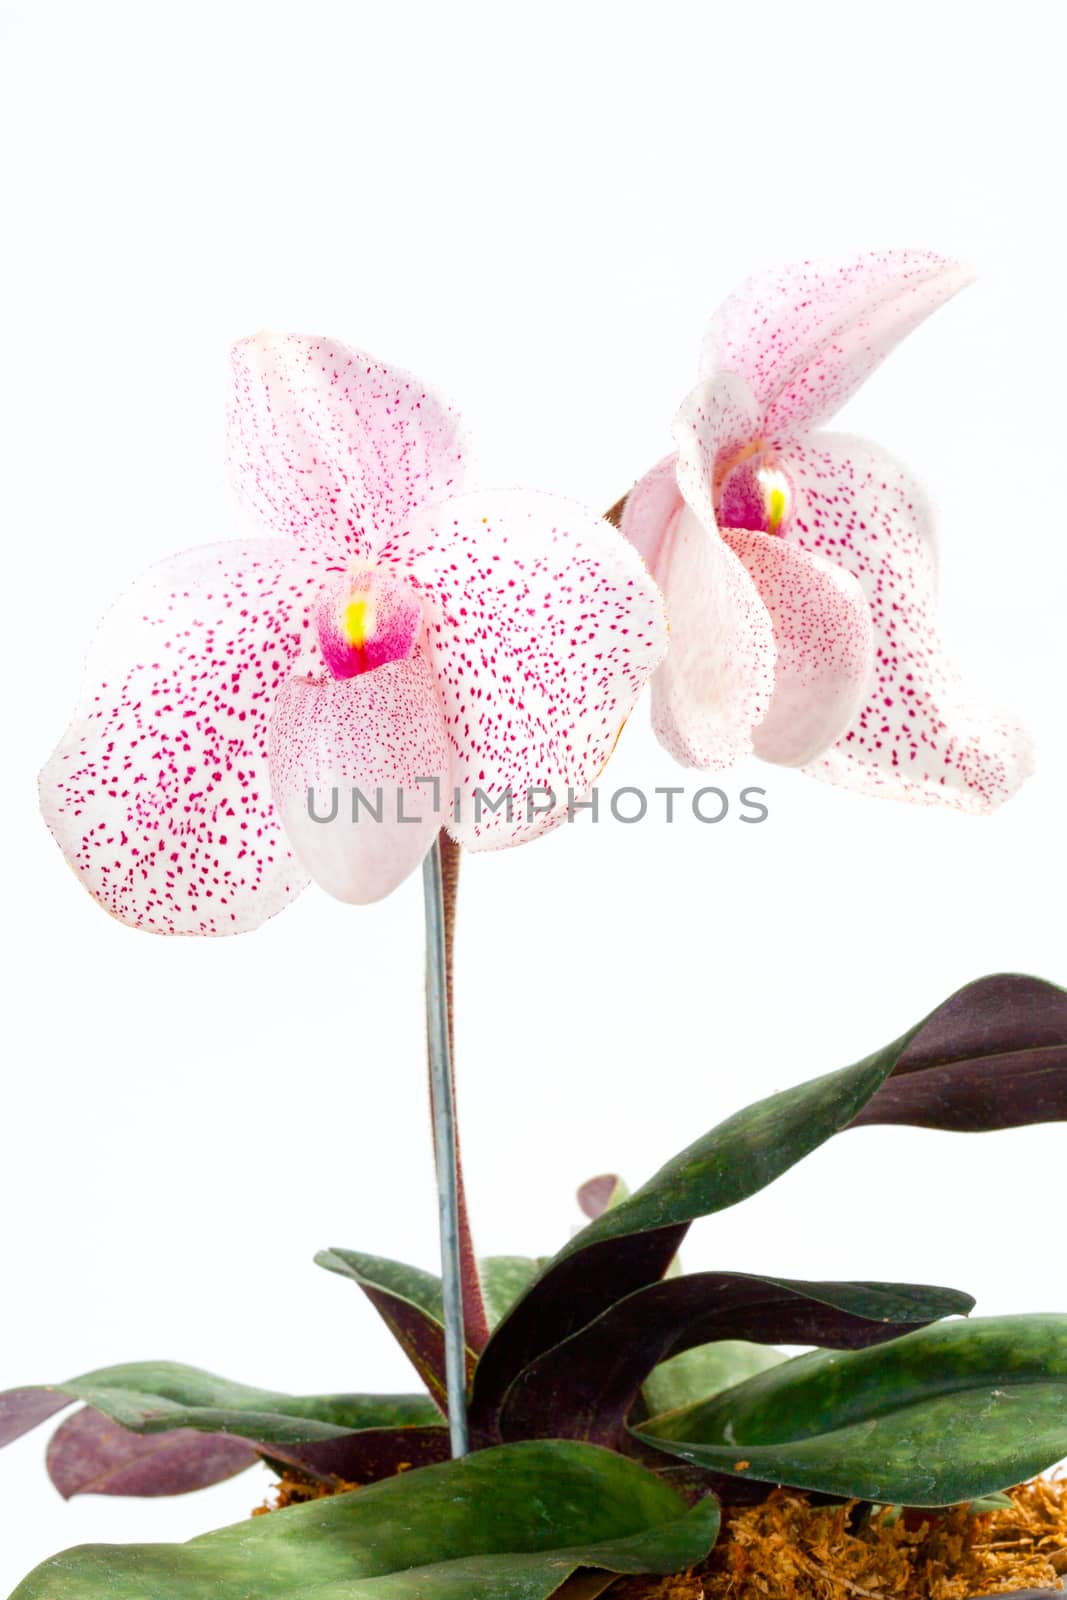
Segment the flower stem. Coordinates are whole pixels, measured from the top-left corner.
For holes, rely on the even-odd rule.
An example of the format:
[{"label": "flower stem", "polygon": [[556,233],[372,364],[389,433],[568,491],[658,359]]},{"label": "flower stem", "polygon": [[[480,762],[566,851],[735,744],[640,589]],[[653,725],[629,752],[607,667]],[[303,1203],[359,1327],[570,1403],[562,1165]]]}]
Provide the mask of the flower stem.
[{"label": "flower stem", "polygon": [[447,950],[440,842],[436,839],[424,862],[423,871],[426,928],[427,1031],[433,1129],[438,1188],[446,1380],[452,1457],[465,1456],[469,1447],[466,1392],[466,1344],[464,1328],[458,1165],[450,1040],[447,971]]},{"label": "flower stem", "polygon": [[[459,1233],[462,1270],[464,1323],[467,1347],[479,1354],[488,1342],[490,1331],[467,1206],[458,1118],[456,1114],[455,1128]],[[442,829],[438,841],[440,847],[445,941],[445,980],[453,1105],[456,1099],[453,986],[454,943],[461,849]]]}]

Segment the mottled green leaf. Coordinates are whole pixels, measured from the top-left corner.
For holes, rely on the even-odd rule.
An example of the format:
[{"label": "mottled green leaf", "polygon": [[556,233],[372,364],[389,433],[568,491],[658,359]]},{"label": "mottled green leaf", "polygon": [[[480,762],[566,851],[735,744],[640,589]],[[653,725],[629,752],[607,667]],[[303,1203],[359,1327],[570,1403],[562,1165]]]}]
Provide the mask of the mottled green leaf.
[{"label": "mottled green leaf", "polygon": [[527,1291],[540,1269],[538,1260],[521,1256],[495,1256],[482,1259],[478,1262],[484,1300],[491,1328],[497,1325],[521,1296]]},{"label": "mottled green leaf", "polygon": [[820,1351],[788,1361],[702,1402],[656,1417],[634,1430],[638,1437],[695,1465],[740,1477],[879,1502],[931,1506],[975,1500],[1035,1475],[1067,1454],[1067,1316],[1040,1315],[941,1323],[870,1349],[845,1353]]},{"label": "mottled green leaf", "polygon": [[317,1264],[325,1269],[353,1279],[362,1285],[369,1284],[397,1296],[422,1310],[439,1323],[444,1316],[440,1276],[427,1270],[369,1253],[339,1248],[331,1248],[318,1253],[315,1258]]},{"label": "mottled green leaf", "polygon": [[509,1446],[414,1472],[353,1492],[248,1521],[181,1545],[82,1546],[46,1561],[21,1584],[10,1600],[317,1600],[548,1600],[578,1569],[592,1567],[620,1573],[667,1573],[688,1567],[706,1555],[718,1530],[718,1509],[711,1498],[689,1508],[676,1492],[634,1462],[594,1447],[553,1441]]},{"label": "mottled green leaf", "polygon": [[[58,1410],[65,1401],[80,1400],[131,1431],[146,1434],[181,1428],[228,1434],[263,1442],[326,1440],[367,1428],[423,1425],[439,1421],[439,1413],[428,1398],[416,1395],[354,1395],[296,1396],[237,1383],[196,1368],[169,1362],[139,1362],[99,1369],[61,1383],[0,1395],[0,1420],[8,1397],[15,1397],[21,1415],[25,1415],[24,1395],[56,1396]],[[36,1416],[38,1421],[51,1412],[46,1408]]]},{"label": "mottled green leaf", "polygon": [[690,1349],[659,1364],[649,1376],[643,1387],[643,1396],[648,1415],[653,1416],[711,1398],[721,1391],[785,1361],[787,1357],[781,1352],[770,1347],[741,1340],[721,1340]]}]

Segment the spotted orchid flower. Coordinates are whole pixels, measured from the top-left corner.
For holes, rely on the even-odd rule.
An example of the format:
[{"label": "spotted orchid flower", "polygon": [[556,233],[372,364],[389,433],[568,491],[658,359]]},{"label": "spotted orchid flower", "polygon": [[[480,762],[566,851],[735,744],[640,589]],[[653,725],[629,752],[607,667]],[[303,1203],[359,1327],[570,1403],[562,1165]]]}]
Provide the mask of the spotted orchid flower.
[{"label": "spotted orchid flower", "polygon": [[662,600],[639,558],[606,522],[566,501],[526,491],[463,492],[465,452],[455,414],[417,380],[327,339],[261,335],[236,346],[228,441],[232,476],[257,536],[194,550],[149,570],[106,617],[90,656],[84,698],[41,778],[44,815],[69,861],[104,908],[128,924],[161,933],[227,933],[251,929],[286,904],[311,876],[339,899],[365,903],[389,893],[422,859],[441,825],[471,850],[519,843],[563,820],[570,795],[590,787],[610,754],[622,723],[666,645]]},{"label": "spotted orchid flower", "polygon": [[852,436],[819,431],[902,337],[969,280],[962,268],[929,254],[891,251],[824,268],[808,262],[752,278],[718,311],[703,345],[700,380],[675,419],[677,453],[652,470],[627,498],[621,526],[661,583],[668,606],[672,645],[652,684],[653,718],[658,738],[679,761],[700,768],[726,767],[752,752],[863,792],[987,812],[1011,795],[1031,771],[1029,739],[1010,717],[976,711],[968,704],[934,629],[935,558],[931,514],[921,491],[905,470],[874,444]]}]

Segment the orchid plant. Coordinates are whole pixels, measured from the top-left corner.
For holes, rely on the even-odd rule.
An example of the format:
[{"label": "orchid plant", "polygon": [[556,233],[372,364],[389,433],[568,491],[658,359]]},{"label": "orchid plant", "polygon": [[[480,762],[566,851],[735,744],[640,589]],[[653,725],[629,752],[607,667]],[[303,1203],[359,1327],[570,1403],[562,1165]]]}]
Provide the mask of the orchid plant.
[{"label": "orchid plant", "polygon": [[[681,1153],[632,1196],[611,1176],[582,1188],[589,1224],[550,1259],[476,1258],[462,1184],[451,1059],[451,942],[459,851],[525,843],[559,824],[595,782],[647,680],[659,738],[684,763],[718,768],[751,751],[869,791],[987,811],[1012,793],[1028,772],[1028,741],[1012,721],[970,713],[933,630],[930,525],[917,489],[874,446],[815,432],[893,345],[964,278],[935,257],[900,253],[753,280],[719,312],[706,343],[701,380],[677,417],[676,450],[604,518],[542,493],[487,490],[472,472],[456,413],[419,380],[327,339],[263,334],[236,346],[228,435],[231,473],[252,533],[156,566],[107,615],[90,658],[82,702],[41,779],[44,816],[86,888],[119,920],[154,933],[227,934],[255,928],[313,879],[347,903],[378,900],[422,864],[427,935],[427,1032],[441,1216],[441,1275],[338,1247],[318,1261],[358,1284],[410,1357],[424,1392],[291,1397],[167,1362],[134,1363],[0,1395],[0,1445],[80,1402],[49,1443],[49,1472],[62,1494],[173,1495],[223,1480],[259,1460],[333,1492],[330,1499],[178,1546],[88,1547],[43,1564],[13,1600],[245,1600],[484,1600],[595,1596],[623,1573],[670,1573],[703,1559],[717,1535],[720,1505],[785,1483],[820,1494],[922,1505],[981,1500],[1067,1451],[1067,1317],[959,1321],[974,1301],[950,1288],[868,1282],[813,1282],[728,1271],[681,1274],[676,1252],[691,1221],[746,1199],[838,1131],[879,1122],[981,1131],[1067,1117],[1067,995],[1046,982],[1007,975],[971,984],[885,1050],[741,1112]],[[813,1347],[788,1360],[777,1344]]]}]

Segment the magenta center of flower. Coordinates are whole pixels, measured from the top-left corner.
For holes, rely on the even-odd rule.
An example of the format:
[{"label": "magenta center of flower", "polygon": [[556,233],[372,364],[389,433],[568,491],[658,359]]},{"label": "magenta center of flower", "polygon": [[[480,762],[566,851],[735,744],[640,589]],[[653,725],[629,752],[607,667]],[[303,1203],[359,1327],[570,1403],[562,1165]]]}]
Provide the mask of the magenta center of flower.
[{"label": "magenta center of flower", "polygon": [[793,515],[794,499],[793,486],[770,447],[761,439],[721,466],[716,475],[716,516],[720,527],[743,528],[778,535],[786,533]]},{"label": "magenta center of flower", "polygon": [[410,659],[415,650],[423,621],[420,600],[402,583],[381,571],[367,570],[340,574],[323,590],[316,607],[315,618],[319,642],[327,666],[336,679],[349,679],[394,661]]}]

